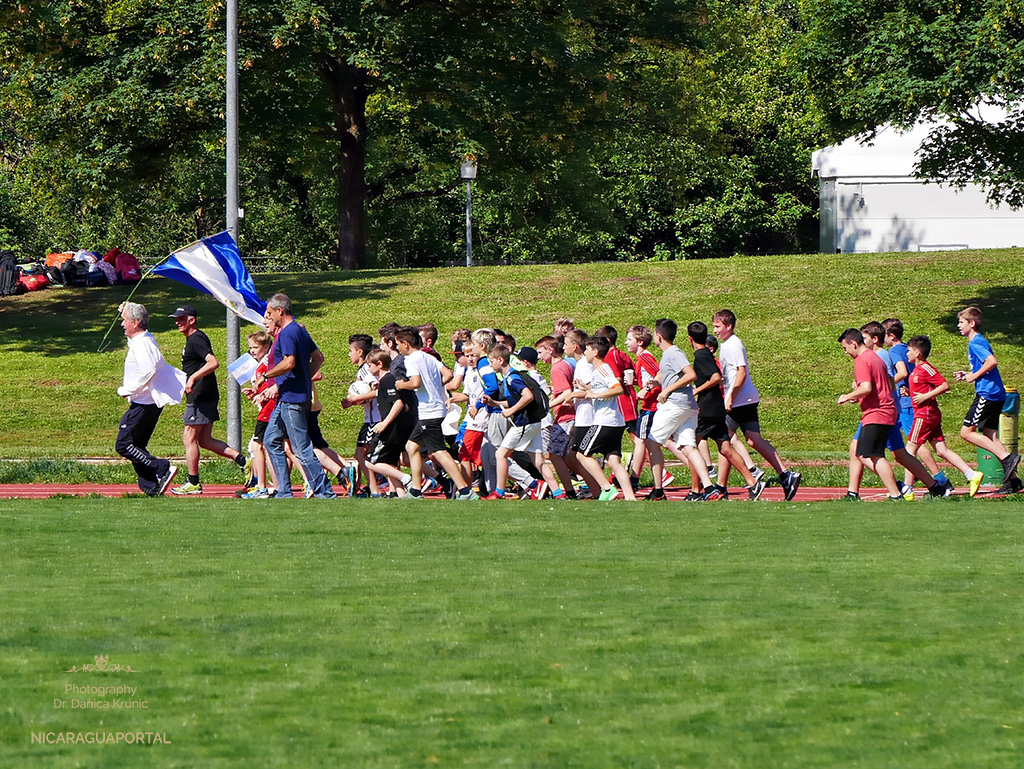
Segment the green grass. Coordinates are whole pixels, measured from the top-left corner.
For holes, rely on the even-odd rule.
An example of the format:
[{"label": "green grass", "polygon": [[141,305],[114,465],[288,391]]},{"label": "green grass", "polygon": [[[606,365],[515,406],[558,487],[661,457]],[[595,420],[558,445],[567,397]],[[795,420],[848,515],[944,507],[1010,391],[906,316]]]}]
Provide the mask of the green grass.
[{"label": "green grass", "polygon": [[[1024,382],[1024,333],[1016,315],[1024,302],[1024,277],[1018,251],[1009,249],[973,252],[852,255],[804,255],[670,263],[633,263],[257,276],[257,286],[266,298],[279,288],[288,292],[327,358],[321,396],[326,406],[321,421],[326,436],[341,453],[351,454],[362,411],[338,406],[354,373],[347,359],[347,338],[353,332],[372,332],[388,321],[438,324],[444,341],[455,327],[499,326],[515,334],[519,343],[531,343],[550,330],[553,319],[566,314],[589,332],[609,322],[623,334],[632,323],[652,324],[658,317],[708,321],[716,308],[731,307],[739,316],[738,332],[749,349],[753,377],[763,396],[763,430],[786,458],[842,457],[859,416],[855,407],[837,407],[835,397],[848,389],[853,367],[835,340],[843,328],[894,315],[902,318],[910,334],[927,333],[933,337],[933,361],[946,375],[966,365],[966,343],[955,332],[956,311],[972,303],[985,311],[986,328],[1008,385]],[[0,457],[110,456],[123,403],[113,392],[120,381],[124,352],[119,327],[113,330],[114,348],[104,353],[95,352],[127,291],[125,287],[81,290],[56,289],[0,300],[0,351],[6,364],[0,387],[5,416]],[[219,354],[224,348],[224,310],[212,300],[164,279],[149,279],[135,295],[154,315],[153,329],[168,360],[176,361],[183,341],[166,314],[184,300],[195,304]],[[967,457],[972,453],[954,434],[972,396],[971,387],[953,383],[953,391],[941,399],[952,446]],[[151,446],[159,454],[181,454],[180,408],[166,410]],[[247,438],[255,416],[249,408],[243,414]]]},{"label": "green grass", "polygon": [[[523,767],[1017,767],[1024,714],[1022,637],[1024,633],[1024,505],[1019,501],[849,505],[843,503],[673,506],[601,505],[296,502],[258,505],[216,500],[0,501],[4,619],[0,627],[0,748],[4,767],[406,767],[410,766]],[[137,686],[150,709],[118,713],[53,709],[68,683]],[[162,731],[172,744],[147,748],[31,745],[33,731]],[[97,656],[138,669],[134,674],[62,672]]]}]

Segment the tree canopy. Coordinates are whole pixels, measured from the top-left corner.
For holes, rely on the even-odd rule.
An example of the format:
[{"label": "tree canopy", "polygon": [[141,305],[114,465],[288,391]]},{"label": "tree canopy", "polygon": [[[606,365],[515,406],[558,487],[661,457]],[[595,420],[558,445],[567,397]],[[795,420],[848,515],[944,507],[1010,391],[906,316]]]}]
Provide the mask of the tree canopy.
[{"label": "tree canopy", "polygon": [[[1004,201],[1017,208],[1024,204],[1024,6],[1016,0],[807,0],[802,10],[807,29],[800,44],[800,60],[821,110],[835,138],[870,130],[887,123],[906,128],[920,121],[939,121],[925,145],[919,168],[922,174],[961,186],[977,180],[986,186],[992,202]],[[1004,114],[989,110],[982,119],[977,105],[997,106]]]},{"label": "tree canopy", "polygon": [[[248,0],[241,5],[243,249],[277,255],[331,253],[337,265],[435,263],[460,253],[462,192],[457,184],[457,164],[468,153],[480,159],[475,252],[487,259],[675,258],[729,254],[743,250],[804,250],[814,197],[803,169],[820,132],[778,50],[792,42],[797,21],[784,2],[699,3],[694,0],[451,2],[436,0]],[[32,211],[36,239],[54,248],[76,237],[160,252],[223,225],[223,6],[210,0],[24,0],[0,12],[0,138],[8,163],[0,168],[23,212]]]}]

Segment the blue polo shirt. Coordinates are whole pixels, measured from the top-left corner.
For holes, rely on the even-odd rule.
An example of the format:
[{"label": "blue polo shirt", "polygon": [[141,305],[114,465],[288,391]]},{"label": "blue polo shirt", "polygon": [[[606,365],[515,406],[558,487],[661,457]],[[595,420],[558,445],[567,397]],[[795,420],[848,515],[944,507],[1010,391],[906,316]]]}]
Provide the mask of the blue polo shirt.
[{"label": "blue polo shirt", "polygon": [[275,378],[279,393],[278,400],[284,403],[312,403],[312,387],[310,358],[313,351],[318,349],[308,332],[297,322],[293,321],[280,330],[274,345],[274,361],[281,362],[287,356],[293,356],[296,364],[292,370]]},{"label": "blue polo shirt", "polygon": [[[974,382],[977,395],[992,401],[1006,401],[1006,392],[997,366]],[[970,340],[968,346],[969,361],[972,372],[977,372],[982,366],[987,357],[994,354],[991,346],[985,338],[979,333]]]}]

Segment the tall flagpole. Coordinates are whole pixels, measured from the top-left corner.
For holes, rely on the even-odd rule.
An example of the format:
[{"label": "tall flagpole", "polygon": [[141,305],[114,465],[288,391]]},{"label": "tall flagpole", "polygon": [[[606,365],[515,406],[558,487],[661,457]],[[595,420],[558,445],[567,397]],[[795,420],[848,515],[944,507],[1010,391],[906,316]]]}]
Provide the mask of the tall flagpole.
[{"label": "tall flagpole", "polygon": [[[238,170],[239,134],[238,60],[238,0],[227,0],[226,17],[227,50],[226,55],[226,220],[227,228],[235,240],[239,242],[239,193]],[[242,450],[241,399],[239,386],[229,375],[226,379],[228,412],[226,441],[233,449]],[[227,336],[226,352],[228,365],[240,356],[240,319],[230,310],[226,310]]]}]

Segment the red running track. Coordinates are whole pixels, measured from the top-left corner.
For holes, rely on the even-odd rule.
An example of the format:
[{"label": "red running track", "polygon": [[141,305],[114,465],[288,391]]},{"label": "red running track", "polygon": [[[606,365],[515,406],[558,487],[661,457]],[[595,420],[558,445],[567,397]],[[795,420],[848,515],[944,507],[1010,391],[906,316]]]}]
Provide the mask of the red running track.
[{"label": "red running track", "polygon": [[[56,496],[69,496],[82,497],[95,495],[110,498],[141,494],[137,486],[126,484],[0,484],[0,499],[44,499]],[[847,489],[832,487],[801,487],[793,502],[815,502],[839,499],[845,495]],[[204,484],[203,495],[195,495],[193,499],[210,498],[233,498],[240,486]],[[861,496],[864,501],[883,501],[887,495],[883,488],[862,489]],[[760,499],[766,501],[784,501],[781,487],[773,486],[766,488]],[[690,489],[679,487],[666,487],[666,493],[670,500],[680,501],[685,497]],[[730,501],[748,501],[746,490],[740,487],[730,489]],[[302,498],[302,487],[293,487],[296,497]],[[440,493],[427,493],[426,498],[441,499]],[[919,498],[925,492],[917,488],[915,492]],[[647,491],[640,491],[640,499]],[[168,492],[165,496],[173,496]]]}]

